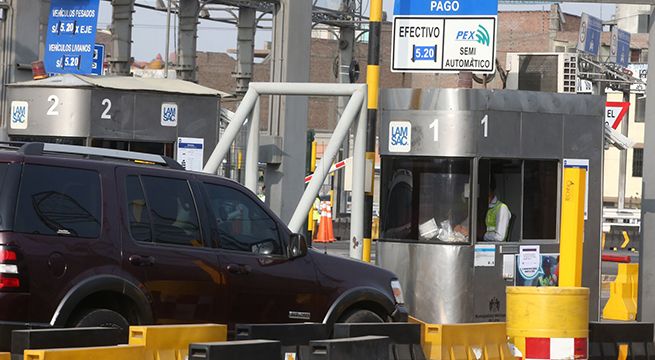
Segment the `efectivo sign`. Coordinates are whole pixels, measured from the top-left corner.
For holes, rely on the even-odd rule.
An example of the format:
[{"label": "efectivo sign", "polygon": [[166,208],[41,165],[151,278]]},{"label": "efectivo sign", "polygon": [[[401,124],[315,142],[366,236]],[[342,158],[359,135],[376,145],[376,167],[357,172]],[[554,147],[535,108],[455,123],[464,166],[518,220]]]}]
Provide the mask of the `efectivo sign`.
[{"label": "efectivo sign", "polygon": [[470,71],[478,73],[493,73],[495,69],[495,60],[498,0],[396,0],[394,6],[392,58],[391,70],[395,72],[451,72]]}]

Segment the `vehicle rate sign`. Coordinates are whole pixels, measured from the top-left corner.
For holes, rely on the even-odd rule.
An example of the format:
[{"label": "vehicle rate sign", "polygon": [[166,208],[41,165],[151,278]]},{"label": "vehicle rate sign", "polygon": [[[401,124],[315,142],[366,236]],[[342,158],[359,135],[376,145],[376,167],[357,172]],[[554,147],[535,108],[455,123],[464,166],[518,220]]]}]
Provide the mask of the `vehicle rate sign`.
[{"label": "vehicle rate sign", "polygon": [[394,20],[391,70],[395,72],[448,72],[471,71],[481,73],[491,73],[495,71],[496,28],[498,0],[396,0],[394,8]]},{"label": "vehicle rate sign", "polygon": [[99,2],[101,0],[52,0],[49,15],[44,64],[48,73],[60,73],[91,74],[93,61]]}]

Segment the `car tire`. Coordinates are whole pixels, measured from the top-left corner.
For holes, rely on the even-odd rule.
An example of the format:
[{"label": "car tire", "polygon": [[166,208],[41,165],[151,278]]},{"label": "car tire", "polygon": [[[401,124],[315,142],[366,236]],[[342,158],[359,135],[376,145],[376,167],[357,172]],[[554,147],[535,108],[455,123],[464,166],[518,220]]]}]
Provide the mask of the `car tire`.
[{"label": "car tire", "polygon": [[343,316],[339,322],[342,323],[383,323],[384,321],[379,315],[372,311],[368,310],[355,310]]},{"label": "car tire", "polygon": [[127,334],[129,330],[129,323],[125,317],[119,313],[108,309],[92,309],[80,313],[71,324],[74,327],[107,327],[116,328]]}]

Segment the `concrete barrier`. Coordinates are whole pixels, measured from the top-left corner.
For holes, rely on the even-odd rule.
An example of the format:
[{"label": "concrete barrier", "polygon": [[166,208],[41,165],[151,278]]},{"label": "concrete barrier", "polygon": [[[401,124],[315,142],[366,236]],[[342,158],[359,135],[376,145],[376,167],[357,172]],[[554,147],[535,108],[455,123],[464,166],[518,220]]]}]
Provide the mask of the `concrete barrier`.
[{"label": "concrete barrier", "polygon": [[654,327],[653,323],[621,323],[599,322],[591,322],[589,325],[589,359],[599,360],[604,359],[655,359],[655,347],[653,343],[654,331]]},{"label": "concrete barrier", "polygon": [[227,341],[227,325],[204,324],[202,325],[173,325],[151,326],[131,326],[129,333],[129,345],[141,346],[145,347],[145,360],[185,360],[188,354],[189,344],[194,343]]},{"label": "concrete barrier", "polygon": [[237,324],[235,328],[236,335],[234,339],[239,340],[261,339],[270,340],[276,340],[280,342],[282,347],[282,354],[284,359],[290,357],[299,360],[308,358],[308,346],[310,341],[314,340],[329,339],[330,329],[328,325],[320,323],[296,323],[294,324]]},{"label": "concrete barrier", "polygon": [[235,340],[237,341],[206,343],[194,343],[189,346],[189,360],[245,360],[249,359],[258,360],[280,360],[281,346],[280,341],[266,340]]},{"label": "concrete barrier", "polygon": [[610,296],[608,301],[603,310],[603,318],[611,320],[622,320],[626,321],[635,320],[638,308],[637,297],[638,299],[638,274],[639,264],[623,264],[618,264],[618,272],[615,280],[610,285]]},{"label": "concrete barrier", "polygon": [[514,357],[507,344],[506,329],[506,323],[483,323],[461,324],[429,324],[411,317],[410,321],[420,323],[422,331],[421,340],[423,351],[427,359],[437,360],[446,359],[475,359],[479,360],[506,359]]},{"label": "concrete barrier", "polygon": [[97,328],[77,328],[55,329],[21,330],[16,330],[12,332],[11,339],[11,352],[13,360],[22,360],[24,355],[24,351],[28,349],[34,350],[39,349],[72,348],[90,347],[109,346],[123,344],[127,344],[127,338],[122,330],[113,328],[95,327]]},{"label": "concrete barrier", "polygon": [[11,353],[6,352],[2,352],[1,354],[0,352],[0,360],[10,360],[11,358]]},{"label": "concrete barrier", "polygon": [[389,360],[389,347],[391,343],[389,337],[375,336],[363,336],[365,337],[325,340],[316,340],[310,342],[310,360]]},{"label": "concrete barrier", "polygon": [[120,360],[143,360],[145,357],[145,347],[141,346],[136,346],[120,345],[122,346],[104,347],[78,348],[62,349],[25,350],[24,360]]},{"label": "concrete barrier", "polygon": [[357,324],[334,324],[333,338],[348,338],[372,335],[373,336],[385,336],[389,337],[391,344],[389,350],[389,358],[395,360],[417,360],[426,359],[421,346],[421,325],[417,323],[371,323],[369,324],[363,323]]}]

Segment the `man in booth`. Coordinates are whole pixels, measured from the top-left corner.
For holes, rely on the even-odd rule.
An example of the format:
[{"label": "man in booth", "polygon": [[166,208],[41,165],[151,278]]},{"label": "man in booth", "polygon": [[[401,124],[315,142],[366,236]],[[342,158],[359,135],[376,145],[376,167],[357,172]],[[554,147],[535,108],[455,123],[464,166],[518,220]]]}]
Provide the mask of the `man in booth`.
[{"label": "man in booth", "polygon": [[489,203],[485,221],[486,229],[484,236],[484,240],[498,242],[505,241],[509,237],[508,230],[511,217],[511,213],[507,205],[500,201],[495,194],[496,188],[496,183],[493,175],[490,180],[490,186],[488,198]]}]

